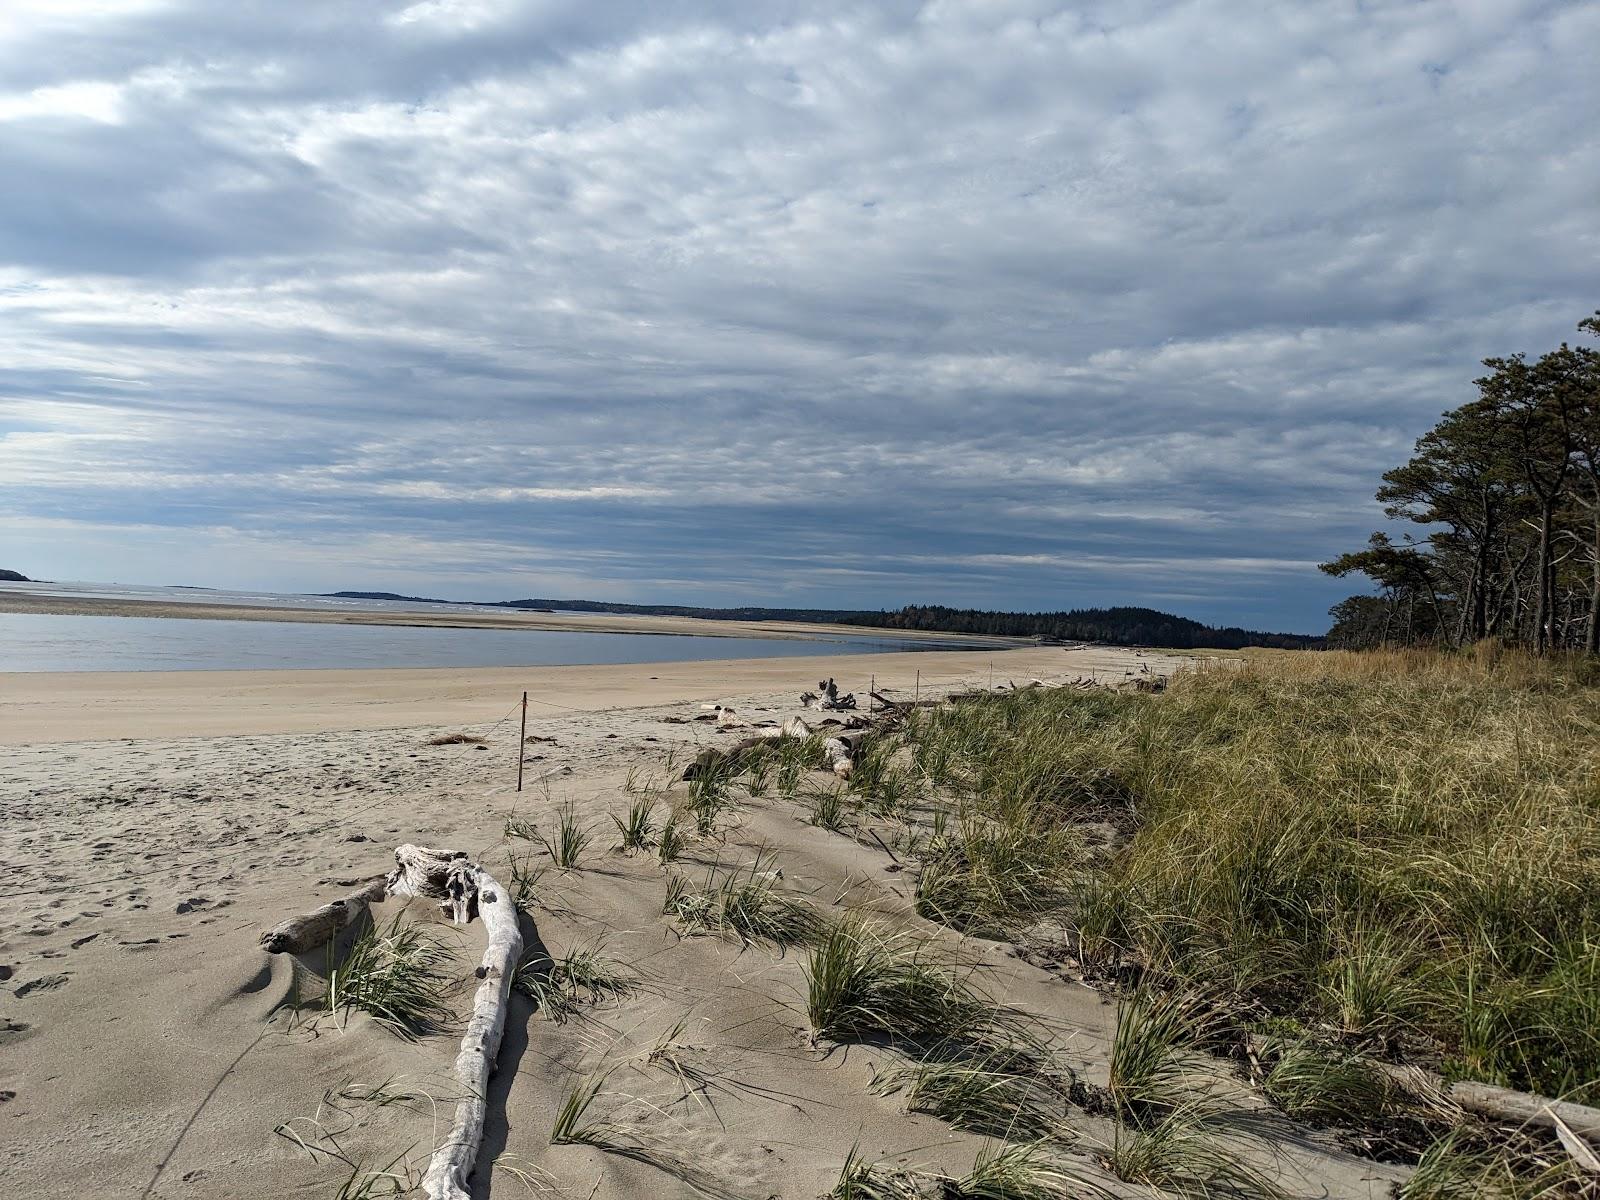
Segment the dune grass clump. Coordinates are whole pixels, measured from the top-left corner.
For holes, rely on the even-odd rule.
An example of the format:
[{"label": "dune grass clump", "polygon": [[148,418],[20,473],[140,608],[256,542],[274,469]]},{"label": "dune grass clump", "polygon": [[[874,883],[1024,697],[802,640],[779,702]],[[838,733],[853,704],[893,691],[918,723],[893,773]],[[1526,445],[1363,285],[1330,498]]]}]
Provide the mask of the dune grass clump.
[{"label": "dune grass clump", "polygon": [[[1263,653],[1182,673],[1162,695],[1041,689],[973,699],[924,715],[907,727],[915,762],[946,780],[976,818],[1034,829],[1094,822],[1117,831],[1101,858],[1068,885],[1081,951],[1089,966],[1150,971],[1233,1004],[1331,1029],[1355,1048],[1381,1054],[1426,1044],[1456,1074],[1587,1102],[1600,1099],[1600,796],[1585,747],[1600,724],[1596,668],[1579,660],[1414,651]],[[944,903],[937,869],[927,887],[929,908]]]},{"label": "dune grass clump", "polygon": [[673,874],[668,881],[662,913],[675,917],[685,929],[694,932],[726,932],[737,936],[742,943],[765,942],[781,948],[815,942],[826,926],[821,916],[809,903],[782,892],[777,883],[781,877],[770,854],[758,853],[752,864],[720,873],[714,871],[703,886],[695,887],[682,875]]},{"label": "dune grass clump", "polygon": [[1119,1179],[1181,1196],[1204,1197],[1250,1197],[1262,1200],[1287,1200],[1288,1193],[1216,1134],[1205,1108],[1178,1108],[1154,1123],[1142,1128],[1116,1127],[1112,1143],[1102,1158],[1105,1165]]},{"label": "dune grass clump", "polygon": [[1403,1113],[1414,1107],[1399,1087],[1364,1055],[1342,1047],[1323,1045],[1308,1037],[1285,1043],[1262,1083],[1268,1098],[1290,1117],[1308,1122],[1361,1126]]},{"label": "dune grass clump", "polygon": [[738,802],[733,793],[734,772],[731,759],[725,758],[699,772],[690,782],[688,796],[684,806],[686,813],[693,819],[696,835],[703,839],[714,836],[723,815],[738,808]]},{"label": "dune grass clump", "polygon": [[369,927],[354,939],[342,961],[330,967],[323,1007],[336,1016],[355,1008],[365,1012],[399,1036],[411,1041],[447,1027],[453,1015],[448,1000],[453,984],[443,968],[454,959],[450,952],[420,926],[403,924],[398,913],[386,927]]},{"label": "dune grass clump", "polygon": [[611,815],[611,819],[616,826],[621,839],[617,848],[625,853],[632,853],[650,848],[654,843],[656,826],[653,814],[654,799],[647,795],[636,799],[631,803],[625,816]]},{"label": "dune grass clump", "polygon": [[1109,1195],[1104,1188],[1094,1184],[1060,1158],[1053,1145],[1043,1142],[996,1141],[986,1142],[977,1153],[972,1170],[961,1178],[921,1171],[896,1168],[862,1159],[855,1147],[849,1152],[837,1184],[821,1200],[1080,1200],[1084,1197]]},{"label": "dune grass clump", "polygon": [[1108,1095],[1112,1109],[1125,1120],[1145,1125],[1178,1111],[1200,1112],[1206,1109],[1213,1090],[1206,1057],[1198,1048],[1215,1029],[1217,1018],[1202,996],[1194,992],[1163,993],[1141,988],[1119,1004],[1109,1067]]},{"label": "dune grass clump", "polygon": [[663,866],[669,866],[678,859],[687,844],[676,814],[670,814],[662,828],[657,846],[657,857]]},{"label": "dune grass clump", "polygon": [[828,928],[813,949],[805,966],[807,1015],[814,1033],[839,1041],[878,1040],[920,1050],[935,1057],[967,1057],[983,1053],[995,1061],[1035,1064],[1048,1057],[1036,1030],[1026,1016],[997,1004],[974,984],[971,973],[937,961],[930,946],[908,934],[891,932],[852,914]]},{"label": "dune grass clump", "polygon": [[565,869],[577,869],[584,853],[592,841],[593,831],[581,822],[574,807],[570,802],[558,810],[555,833],[550,835],[534,830],[531,838],[541,845],[556,866]]},{"label": "dune grass clump", "polygon": [[560,1022],[577,1013],[582,1002],[594,1004],[603,999],[628,995],[638,988],[639,980],[627,967],[606,957],[601,942],[596,940],[557,959],[541,952],[527,954],[512,976],[512,988],[530,999],[547,1015]]},{"label": "dune grass clump", "polygon": [[836,787],[812,789],[809,796],[809,806],[810,810],[809,823],[813,826],[835,832],[839,832],[844,828],[847,810],[845,795],[842,789]]},{"label": "dune grass clump", "polygon": [[873,735],[860,743],[854,756],[848,782],[850,791],[862,798],[868,810],[880,816],[895,817],[903,814],[916,789],[913,777],[897,760],[898,739]]},{"label": "dune grass clump", "polygon": [[881,1095],[904,1091],[907,1110],[936,1116],[958,1129],[989,1137],[1025,1141],[1041,1141],[1063,1135],[1067,1087],[1063,1081],[1047,1075],[1008,1052],[979,1052],[953,1061],[936,1057],[886,1071],[874,1080],[872,1091]]},{"label": "dune grass clump", "polygon": [[814,733],[801,738],[786,737],[778,739],[774,777],[778,795],[787,800],[795,800],[801,780],[805,772],[826,762],[823,750],[824,737]]},{"label": "dune grass clump", "polygon": [[1067,895],[1070,873],[1078,857],[1079,839],[1068,827],[1038,828],[1020,820],[994,821],[970,813],[961,819],[959,832],[942,829],[934,834],[924,849],[916,889],[916,907],[919,915],[971,934],[1002,937],[1021,931],[1034,921],[1059,908]]},{"label": "dune grass clump", "polygon": [[821,1200],[926,1200],[932,1193],[926,1177],[920,1177],[917,1173],[889,1167],[860,1158],[858,1146],[852,1148],[848,1154],[837,1183]]},{"label": "dune grass clump", "polygon": [[508,857],[509,885],[513,903],[517,908],[526,910],[537,898],[539,884],[544,868],[534,861],[534,856],[511,853]]}]

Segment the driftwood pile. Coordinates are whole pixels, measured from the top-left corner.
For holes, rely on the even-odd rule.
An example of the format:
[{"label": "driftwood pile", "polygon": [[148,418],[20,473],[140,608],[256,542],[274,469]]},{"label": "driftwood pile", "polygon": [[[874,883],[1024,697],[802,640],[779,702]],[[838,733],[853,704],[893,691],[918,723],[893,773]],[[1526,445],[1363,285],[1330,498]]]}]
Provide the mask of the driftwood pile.
[{"label": "driftwood pile", "polygon": [[511,981],[524,947],[516,908],[506,890],[486,871],[461,852],[441,851],[404,843],[395,850],[396,868],[385,878],[372,881],[354,893],[304,915],[288,919],[262,935],[261,944],[270,953],[304,953],[325,944],[369,911],[369,906],[390,896],[439,898],[442,911],[459,925],[481,918],[488,942],[476,977],[481,980],[455,1065],[455,1075],[462,1092],[448,1138],[434,1150],[422,1186],[430,1200],[468,1200],[467,1181],[476,1163],[485,1121],[487,1087],[504,1031]]},{"label": "driftwood pile", "polygon": [[848,711],[857,709],[857,702],[853,692],[840,696],[835,680],[831,677],[818,683],[818,693],[803,692],[801,696],[801,706],[807,708],[814,708],[821,711]]}]

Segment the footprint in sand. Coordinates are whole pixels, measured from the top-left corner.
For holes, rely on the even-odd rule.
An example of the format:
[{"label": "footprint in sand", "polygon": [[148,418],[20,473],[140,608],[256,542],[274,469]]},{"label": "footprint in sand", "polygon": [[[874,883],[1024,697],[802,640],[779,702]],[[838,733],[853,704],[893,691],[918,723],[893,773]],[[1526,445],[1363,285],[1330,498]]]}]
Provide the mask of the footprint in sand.
[{"label": "footprint in sand", "polygon": [[21,1040],[30,1035],[31,1027],[26,1023],[0,1017],[0,1047]]},{"label": "footprint in sand", "polygon": [[36,992],[53,990],[65,985],[70,978],[65,974],[44,975],[36,979],[28,981],[15,989],[14,995],[20,998]]}]

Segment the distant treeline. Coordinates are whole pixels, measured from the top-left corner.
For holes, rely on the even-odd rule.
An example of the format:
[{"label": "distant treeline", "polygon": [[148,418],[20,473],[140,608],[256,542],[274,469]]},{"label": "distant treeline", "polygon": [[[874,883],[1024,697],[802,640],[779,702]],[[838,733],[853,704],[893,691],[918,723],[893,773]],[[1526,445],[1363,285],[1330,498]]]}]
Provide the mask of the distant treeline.
[{"label": "distant treeline", "polygon": [[[1366,547],[1321,565],[1330,575],[1364,574],[1379,586],[1379,595],[1355,595],[1333,607],[1329,645],[1358,648],[1397,643],[1431,643],[1455,646],[1489,638],[1533,648],[1600,651],[1600,350],[1564,344],[1531,362],[1522,354],[1483,360],[1488,373],[1475,381],[1477,397],[1445,414],[1417,443],[1411,461],[1384,474],[1377,496],[1389,517],[1413,522],[1427,532],[1395,541],[1385,532],[1374,533]],[[1586,334],[1600,335],[1599,314],[1578,324]]]},{"label": "distant treeline", "polygon": [[[1002,612],[931,605],[908,605],[896,611],[755,607],[722,608],[531,598],[522,600],[493,602],[491,606],[524,609],[687,617],[718,620],[791,621],[913,631],[1184,648],[1235,649],[1254,646],[1302,649],[1320,646],[1319,637],[1206,626],[1194,620],[1146,608],[1126,607],[1031,613]],[[433,603],[453,602],[379,592],[338,592],[336,597]]]},{"label": "distant treeline", "polygon": [[1314,648],[1321,640],[1315,637],[1206,626],[1194,620],[1146,608],[1125,607],[1032,613],[1015,613],[931,606],[908,605],[897,611],[849,615],[849,622],[885,628],[1048,639],[1181,648],[1211,648],[1234,649],[1253,646],[1289,648]]}]

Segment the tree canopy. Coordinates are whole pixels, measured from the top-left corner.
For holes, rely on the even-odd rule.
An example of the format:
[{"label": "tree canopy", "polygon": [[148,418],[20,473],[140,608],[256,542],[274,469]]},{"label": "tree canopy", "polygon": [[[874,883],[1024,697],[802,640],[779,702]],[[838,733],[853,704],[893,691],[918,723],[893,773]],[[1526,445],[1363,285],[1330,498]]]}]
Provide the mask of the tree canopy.
[{"label": "tree canopy", "polygon": [[[1530,362],[1524,354],[1485,359],[1475,398],[1451,411],[1419,439],[1410,461],[1385,473],[1376,495],[1389,517],[1420,527],[1397,542],[1384,532],[1374,533],[1365,548],[1322,563],[1321,570],[1336,576],[1364,574],[1379,588],[1377,596],[1354,596],[1331,608],[1330,646],[1360,647],[1399,642],[1464,643],[1490,637],[1535,648],[1600,650],[1600,349],[1563,344]],[[1578,323],[1583,335],[1600,335],[1599,313]]]}]

